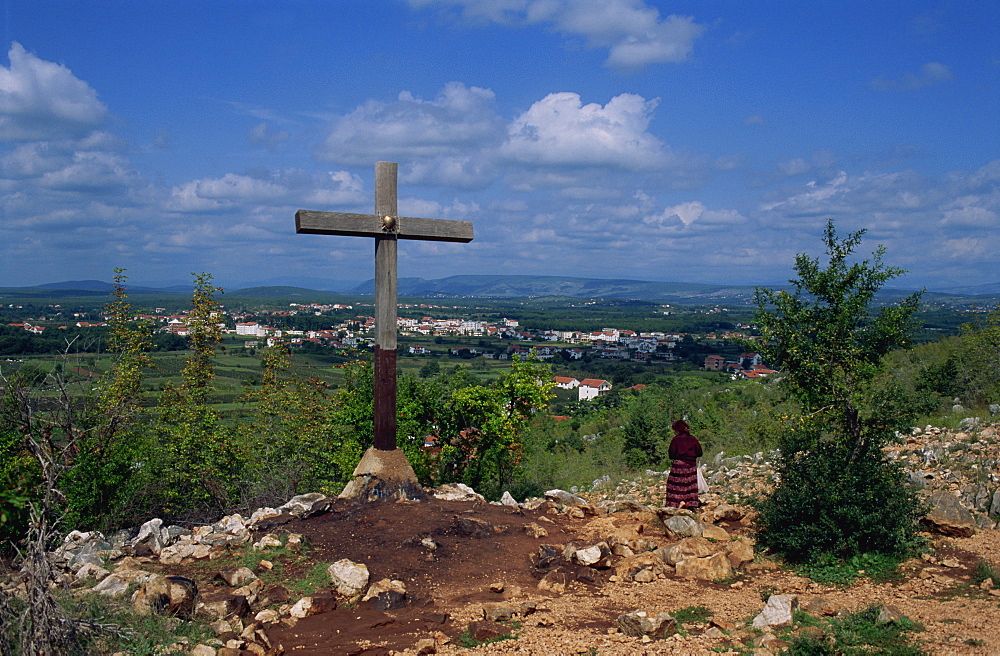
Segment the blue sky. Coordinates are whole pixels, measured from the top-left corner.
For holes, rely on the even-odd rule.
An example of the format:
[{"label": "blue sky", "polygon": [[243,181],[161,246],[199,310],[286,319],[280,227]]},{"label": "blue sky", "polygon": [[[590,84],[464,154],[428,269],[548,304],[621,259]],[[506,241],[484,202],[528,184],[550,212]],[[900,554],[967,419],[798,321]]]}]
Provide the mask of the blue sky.
[{"label": "blue sky", "polygon": [[192,272],[209,272],[227,289],[270,279],[364,280],[373,277],[373,245],[368,239],[293,234],[295,209],[372,212],[374,161],[398,161],[400,214],[473,221],[476,238],[470,245],[401,241],[399,275],[432,278],[458,274],[528,274],[746,284],[784,283],[796,253],[821,254],[824,221],[833,217],[842,233],[865,228],[864,255],[885,244],[888,263],[910,271],[893,286],[939,288],[1000,282],[1000,4],[993,0],[950,2],[674,2],[643,0],[468,0],[192,1],[0,0],[0,169],[0,287],[76,279],[109,279],[122,266],[133,282],[190,282]]}]

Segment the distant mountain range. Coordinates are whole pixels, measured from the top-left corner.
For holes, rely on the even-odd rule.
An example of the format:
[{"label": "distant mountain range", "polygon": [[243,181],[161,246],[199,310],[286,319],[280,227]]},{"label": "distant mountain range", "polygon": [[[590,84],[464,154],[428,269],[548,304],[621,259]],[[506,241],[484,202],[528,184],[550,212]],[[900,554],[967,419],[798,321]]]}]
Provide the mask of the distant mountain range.
[{"label": "distant mountain range", "polygon": [[[102,293],[110,293],[114,288],[114,284],[96,280],[84,280],[80,281],[68,281],[53,283],[48,283],[31,287],[13,289],[31,290],[47,290],[60,292],[71,291],[76,291]],[[128,291],[134,293],[190,293],[193,286],[189,284],[185,285],[178,284],[166,286],[127,285]],[[13,288],[0,288],[0,290],[12,289]]]},{"label": "distant mountain range", "polygon": [[[398,295],[403,298],[543,298],[550,297],[633,300],[693,305],[719,304],[748,305],[752,303],[755,287],[744,285],[728,285],[613,279],[579,278],[559,276],[499,275],[457,275],[440,279],[404,278],[398,279]],[[225,290],[228,297],[277,297],[304,298],[320,293],[325,297],[334,294],[353,296],[369,296],[373,294],[374,282],[339,281],[338,285],[319,279],[299,280],[288,278],[269,280],[260,285]],[[52,283],[30,287],[0,288],[0,297],[89,296],[108,294],[114,288],[111,283],[95,280]],[[1000,282],[925,292],[925,300],[953,298],[986,303],[1000,299]],[[189,284],[158,287],[140,285],[127,287],[130,294],[189,294],[193,287]],[[913,290],[885,289],[880,294],[880,300],[889,301],[909,295]]]},{"label": "distant mountain range", "polygon": [[[522,298],[559,297],[602,299],[640,300],[687,305],[751,305],[757,286],[648,281],[625,279],[599,279],[552,276],[496,275],[458,275],[440,279],[402,278],[398,280],[398,293],[400,297],[426,298],[445,297]],[[1000,300],[1000,282],[972,287],[925,292],[924,300],[956,298],[985,302]],[[912,294],[914,290],[885,288],[877,296],[884,302],[898,300]],[[374,280],[369,280],[348,292],[354,295],[373,295]],[[788,285],[759,285],[770,288],[788,288]]]},{"label": "distant mountain range", "polygon": [[[754,288],[747,286],[648,281],[621,279],[596,279],[553,276],[500,275],[457,275],[441,279],[403,278],[398,279],[398,294],[402,297],[428,298],[441,297],[523,298],[556,297],[622,299],[668,302],[707,303],[739,301],[748,303],[753,299]],[[374,281],[370,280],[352,289],[351,294],[370,295],[374,293]]]}]

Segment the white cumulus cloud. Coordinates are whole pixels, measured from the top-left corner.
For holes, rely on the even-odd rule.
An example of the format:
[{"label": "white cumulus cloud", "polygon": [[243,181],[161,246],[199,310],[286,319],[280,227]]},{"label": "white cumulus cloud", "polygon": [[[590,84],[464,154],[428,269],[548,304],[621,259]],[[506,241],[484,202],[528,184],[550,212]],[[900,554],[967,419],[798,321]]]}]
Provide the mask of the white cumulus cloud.
[{"label": "white cumulus cloud", "polygon": [[[343,171],[320,173],[315,174],[296,169],[286,169],[278,171],[251,175],[228,173],[222,176],[189,181],[173,188],[166,209],[178,212],[199,212],[236,211],[248,213],[260,208],[270,208],[277,212],[287,212],[287,207],[306,204],[308,209],[337,209],[352,208],[364,202],[365,196],[362,192],[362,182],[356,175]],[[266,211],[264,221],[272,214]]]},{"label": "white cumulus cloud", "polygon": [[80,192],[92,192],[120,188],[124,189],[134,185],[141,184],[139,176],[131,169],[127,160],[117,155],[105,152],[91,152],[84,151],[75,153],[72,163],[60,169],[43,174],[38,181],[39,187]]},{"label": "white cumulus cloud", "polygon": [[943,210],[943,216],[940,222],[942,226],[985,228],[996,230],[1000,230],[1000,202],[1000,194],[996,194],[992,198],[975,195],[964,196],[947,203]]},{"label": "white cumulus cloud", "polygon": [[408,164],[400,174],[400,182],[407,184],[422,184],[444,186],[462,189],[480,189],[486,187],[497,175],[489,158],[481,153],[468,155],[444,156],[426,160],[421,160]]},{"label": "white cumulus cloud", "polygon": [[692,51],[694,42],[704,31],[704,27],[695,23],[693,17],[671,15],[662,20],[657,9],[639,0],[578,0],[561,3],[561,8],[553,16],[554,25],[558,31],[585,36],[592,46],[610,48],[606,64],[611,67],[626,70],[639,69],[651,64],[686,61]]},{"label": "white cumulus cloud", "polygon": [[651,169],[663,165],[666,160],[665,145],[647,130],[651,115],[660,100],[646,100],[639,95],[625,93],[613,98],[604,106],[595,103],[583,104],[579,95],[571,92],[552,93],[533,105],[509,126],[507,140],[499,151],[508,158],[529,164],[590,166],[609,166],[631,170]]},{"label": "white cumulus cloud", "polygon": [[658,9],[641,0],[408,0],[413,7],[458,8],[465,20],[477,23],[492,22],[509,25],[546,25],[555,31],[571,37],[582,37],[590,47],[607,49],[609,54],[605,62],[607,66],[621,70],[637,70],[652,64],[682,62],[689,58],[695,41],[704,33],[705,28],[689,16],[670,15],[662,18]]},{"label": "white cumulus cloud", "polygon": [[85,82],[77,78],[64,66],[41,59],[28,52],[18,43],[14,41],[8,53],[10,68],[0,67],[0,141],[22,141],[48,139],[68,135],[80,135],[96,128],[105,120],[107,109],[98,99],[96,92]]},{"label": "white cumulus cloud", "polygon": [[437,157],[456,153],[471,147],[478,147],[501,138],[504,124],[494,109],[494,94],[490,90],[451,81],[433,100],[424,100],[406,91],[401,92],[395,102],[388,103],[372,100],[334,121],[327,137],[316,153],[321,159],[352,165],[365,165],[378,160],[401,161]]}]

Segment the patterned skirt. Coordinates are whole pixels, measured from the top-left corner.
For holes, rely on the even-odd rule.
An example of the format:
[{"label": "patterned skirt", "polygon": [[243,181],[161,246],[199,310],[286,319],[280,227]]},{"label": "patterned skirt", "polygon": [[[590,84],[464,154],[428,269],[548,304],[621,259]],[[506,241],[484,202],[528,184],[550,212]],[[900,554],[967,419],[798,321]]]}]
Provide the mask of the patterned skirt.
[{"label": "patterned skirt", "polygon": [[665,507],[696,508],[700,506],[697,483],[697,466],[680,460],[674,460],[668,475],[666,490],[666,498]]}]

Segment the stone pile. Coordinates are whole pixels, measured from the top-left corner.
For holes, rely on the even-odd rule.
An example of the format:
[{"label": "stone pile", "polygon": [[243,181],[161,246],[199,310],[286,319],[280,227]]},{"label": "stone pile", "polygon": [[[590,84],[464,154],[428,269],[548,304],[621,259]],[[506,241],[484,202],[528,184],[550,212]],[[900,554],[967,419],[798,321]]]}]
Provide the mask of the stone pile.
[{"label": "stone pile", "polygon": [[[946,430],[931,426],[914,428],[910,435],[902,436],[903,443],[888,448],[889,454],[903,465],[908,474],[910,484],[925,492],[929,502],[937,507],[946,504],[935,513],[951,521],[942,523],[929,519],[932,528],[939,524],[945,528],[943,533],[953,535],[969,535],[977,528],[995,528],[1000,514],[1000,426],[966,421],[965,426],[957,430]],[[958,503],[947,502],[946,497],[954,498]]]},{"label": "stone pile", "polygon": [[[540,544],[531,562],[539,579],[538,590],[552,594],[561,594],[574,585],[581,584],[599,587],[607,583],[625,582],[646,583],[670,577],[715,581],[731,579],[737,570],[754,559],[753,540],[732,534],[717,522],[730,522],[737,526],[744,526],[749,517],[746,508],[721,503],[701,509],[697,514],[688,510],[669,508],[652,508],[633,502],[615,502],[592,505],[581,497],[561,490],[546,492],[549,513],[591,519],[576,533],[581,537],[566,544]],[[525,525],[525,531],[540,539],[546,537],[545,529],[537,523]],[[648,527],[661,521],[666,531],[652,535]]]}]

